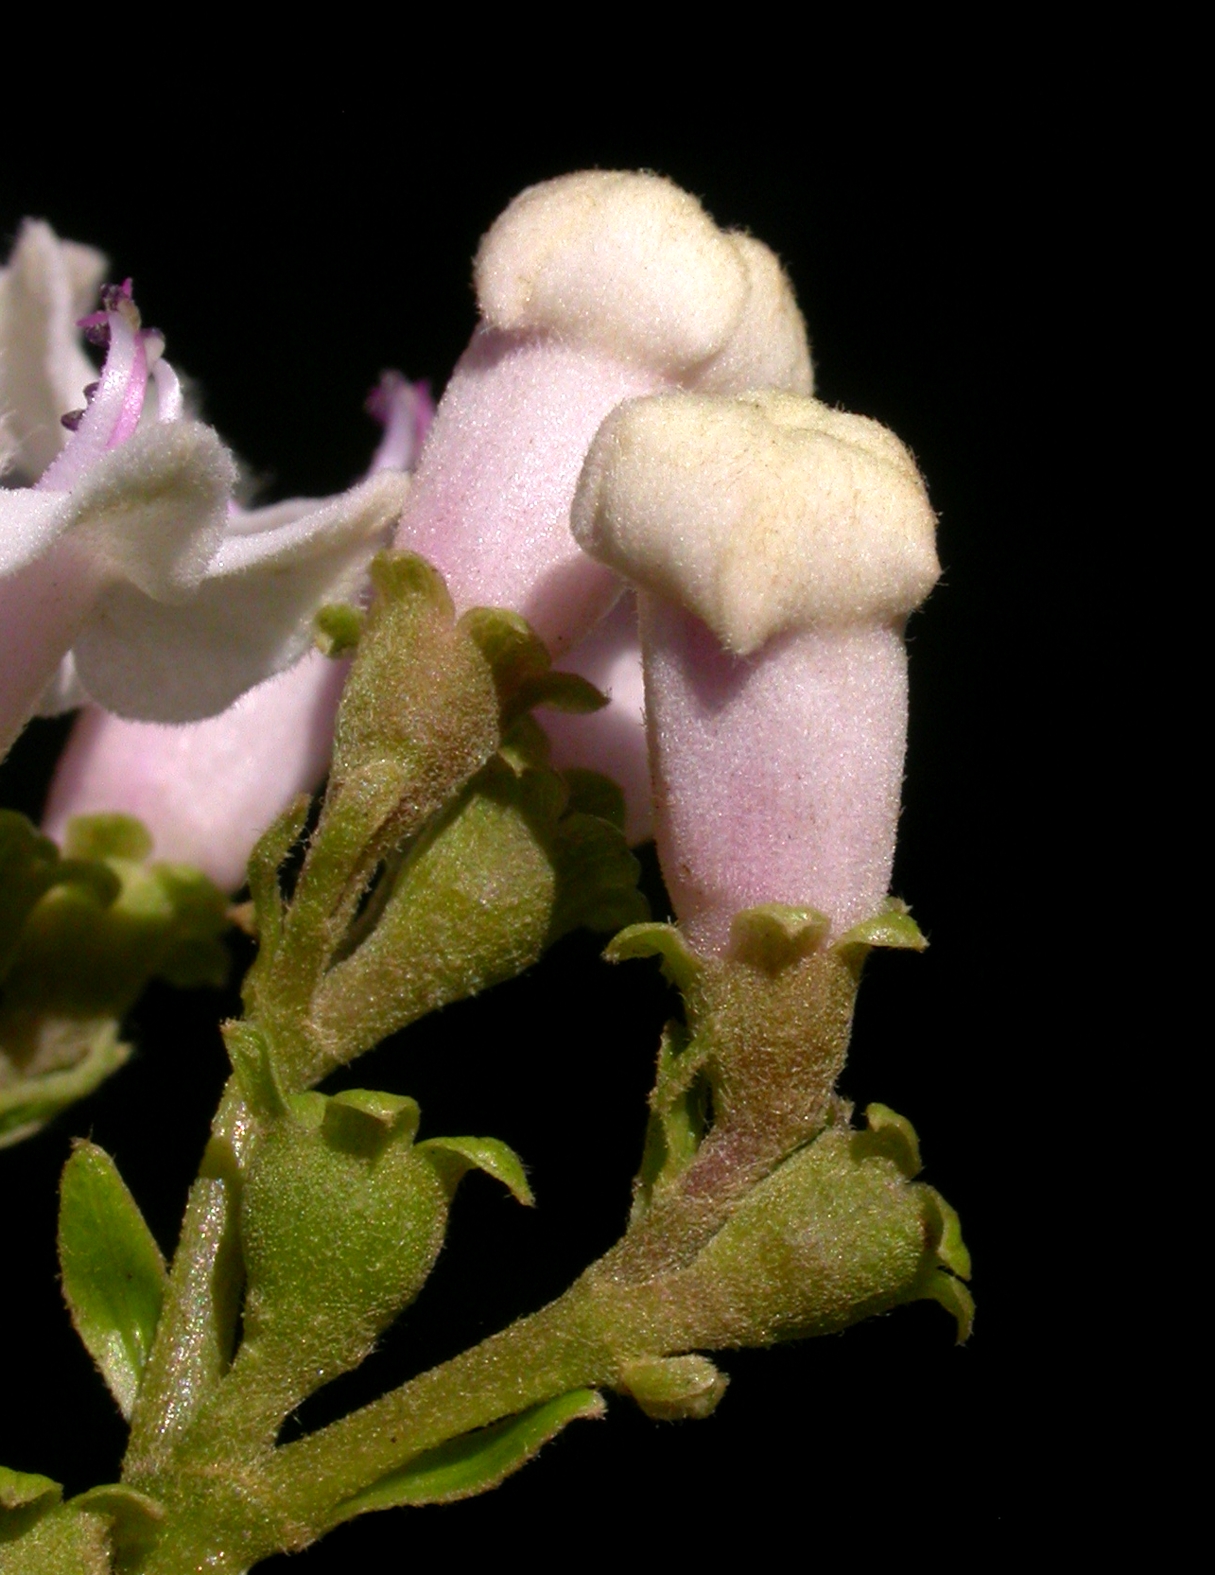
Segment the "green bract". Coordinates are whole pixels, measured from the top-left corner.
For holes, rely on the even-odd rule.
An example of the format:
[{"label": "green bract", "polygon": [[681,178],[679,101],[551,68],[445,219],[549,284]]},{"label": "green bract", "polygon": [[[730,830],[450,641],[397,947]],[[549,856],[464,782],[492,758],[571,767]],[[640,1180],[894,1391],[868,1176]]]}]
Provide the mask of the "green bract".
[{"label": "green bract", "polygon": [[119,1041],[120,1021],[152,978],[159,977],[180,987],[223,984],[229,961],[221,938],[228,925],[227,900],[200,871],[148,861],[150,842],[141,824],[123,815],[82,817],[70,823],[62,852],[20,815],[0,810],[0,1025],[0,1146],[29,1135],[60,1110],[85,1095],[126,1060],[130,1049]]}]

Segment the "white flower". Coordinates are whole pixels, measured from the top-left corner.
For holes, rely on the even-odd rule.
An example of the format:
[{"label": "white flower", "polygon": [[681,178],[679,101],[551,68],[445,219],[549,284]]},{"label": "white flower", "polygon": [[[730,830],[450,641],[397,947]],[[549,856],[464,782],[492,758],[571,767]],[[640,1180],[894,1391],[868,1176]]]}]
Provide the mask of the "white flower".
[{"label": "white flower", "polygon": [[46,222],[25,220],[7,266],[0,270],[0,434],[0,459],[6,460],[15,478],[32,482],[48,467],[65,443],[68,433],[61,423],[62,414],[85,404],[84,387],[95,379],[96,371],[82,348],[77,322],[94,305],[106,266],[105,256],[91,248],[60,240]]},{"label": "white flower", "polygon": [[[185,416],[178,379],[163,358],[160,334],[141,326],[128,283],[105,292],[105,308],[83,322],[107,351],[102,375],[87,391],[86,409],[69,414],[74,430],[33,487],[0,490],[0,752],[6,750],[45,693],[58,708],[89,696],[117,714],[145,720],[179,723],[215,714],[256,683],[298,660],[311,644],[310,618],[321,604],[354,594],[371,551],[385,537],[404,503],[406,480],[386,471],[337,499],[318,505],[299,501],[244,515],[233,503],[236,464],[211,428]],[[5,275],[6,395],[41,386],[33,368],[61,367],[66,358],[58,338],[73,279],[48,231],[36,230],[45,271],[42,290],[12,288],[29,271],[25,260]],[[35,407],[15,405],[6,412],[8,430],[23,457],[43,430]],[[58,385],[48,371],[42,383],[53,391]]]},{"label": "white flower", "polygon": [[[298,794],[316,789],[328,769],[335,717],[348,665],[312,650],[293,666],[252,688],[219,715],[179,726],[127,720],[90,705],[82,711],[55,772],[42,826],[59,841],[73,816],[118,811],[135,816],[147,827],[159,858],[199,866],[223,890],[233,891],[243,883],[248,857],[261,832]],[[434,411],[425,384],[409,384],[399,373],[386,371],[367,408],[383,423],[384,435],[370,466],[371,473],[411,468]],[[326,506],[301,504],[286,507],[309,512],[315,522],[343,501]],[[265,522],[276,511],[261,511],[242,522]]]}]

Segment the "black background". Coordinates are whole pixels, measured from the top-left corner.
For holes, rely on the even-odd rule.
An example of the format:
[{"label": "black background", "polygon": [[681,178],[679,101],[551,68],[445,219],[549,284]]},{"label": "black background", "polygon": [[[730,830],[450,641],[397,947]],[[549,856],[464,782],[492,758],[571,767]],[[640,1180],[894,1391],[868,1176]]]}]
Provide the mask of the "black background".
[{"label": "black background", "polygon": [[[35,138],[8,171],[0,215],[5,245],[26,212],[104,249],[201,393],[203,410],[261,481],[263,498],[335,492],[359,476],[377,436],[361,402],[384,366],[442,384],[474,324],[469,265],[480,232],[524,184],[583,166],[654,168],[698,194],[719,223],[748,227],[783,257],[809,323],[821,398],[888,423],[915,451],[939,514],[944,581],[911,626],[912,717],[896,881],[932,943],[925,956],[877,955],[866,978],[844,1093],[893,1105],[917,1125],[931,1181],[959,1208],[974,1257],[978,1318],[971,1344],[957,1350],[946,1315],[925,1303],[817,1343],[721,1357],[733,1383],[708,1422],[659,1426],[616,1399],[604,1424],[579,1424],[496,1494],[454,1507],[366,1518],[301,1557],[291,1570],[386,1568],[439,1551],[482,1558],[506,1542],[530,1557],[595,1542],[692,1553],[728,1527],[760,1542],[789,1532],[797,1545],[995,1549],[1055,1493],[1076,1420],[1074,1377],[1047,1344],[1066,1293],[1056,1265],[1059,1227],[1042,1224],[1043,1167],[1053,1162],[1042,1110],[1075,1026],[1041,991],[1043,916],[1081,899],[1075,856],[1051,831],[1063,816],[1056,665],[1072,656],[1057,616],[1068,557],[1083,549],[1074,519],[1064,530],[1055,459],[1032,413],[1039,398],[1066,399],[1083,372],[1060,351],[1090,154],[1079,139],[1057,140],[1044,77],[992,90],[982,78],[870,81],[849,56],[846,84],[821,97],[831,65],[742,102],[721,88],[660,101],[657,72],[628,82],[627,109],[598,94],[540,103],[416,90],[419,59],[396,82],[345,75],[322,91],[176,106],[168,128],[154,103],[114,143],[100,108],[59,138]],[[316,1403],[305,1424],[369,1397],[554,1295],[621,1230],[657,1037],[669,1001],[649,964],[609,970],[581,935],[525,978],[415,1028],[361,1063],[347,1081],[415,1094],[428,1132],[488,1132],[509,1140],[529,1163],[539,1208],[524,1213],[480,1177],[467,1182],[440,1265],[420,1301],[362,1373]],[[136,1057],[104,1090],[27,1145],[0,1154],[6,1241],[1,1347],[14,1376],[0,1421],[0,1461],[82,1488],[117,1475],[124,1428],[71,1330],[59,1296],[53,1247],[56,1180],[73,1135],[89,1135],[112,1153],[168,1252],[226,1066],[215,1025],[232,1001],[153,989],[131,1018]],[[0,771],[0,801],[36,813],[62,726],[39,723]],[[651,859],[646,877],[657,907],[664,901]]]}]

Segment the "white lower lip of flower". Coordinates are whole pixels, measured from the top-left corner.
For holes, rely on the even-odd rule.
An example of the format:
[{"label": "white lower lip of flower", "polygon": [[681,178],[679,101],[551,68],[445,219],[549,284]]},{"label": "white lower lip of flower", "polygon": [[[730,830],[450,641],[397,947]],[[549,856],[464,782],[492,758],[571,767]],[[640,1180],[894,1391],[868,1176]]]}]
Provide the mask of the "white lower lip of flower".
[{"label": "white lower lip of flower", "polygon": [[587,557],[570,536],[570,509],[583,460],[602,419],[621,401],[668,386],[657,374],[615,359],[599,349],[567,345],[543,335],[521,336],[480,328],[457,367],[440,404],[396,538],[396,546],[419,552],[443,573],[456,606],[499,605],[522,613],[555,653],[569,647],[606,612],[619,592],[619,578]]},{"label": "white lower lip of flower", "polygon": [[47,553],[7,577],[0,577],[0,631],[3,639],[4,661],[0,668],[0,759],[4,756],[35,709],[42,694],[55,675],[65,651],[70,648],[91,611],[104,578],[89,553],[69,538],[55,543]]},{"label": "white lower lip of flower", "polygon": [[641,620],[658,851],[675,911],[692,945],[707,953],[725,953],[735,912],[770,901],[814,908],[829,915],[835,935],[874,912],[889,891],[905,749],[907,693],[906,655],[900,627],[872,625],[791,633],[772,641],[751,658],[732,657],[695,615],[642,593]]}]

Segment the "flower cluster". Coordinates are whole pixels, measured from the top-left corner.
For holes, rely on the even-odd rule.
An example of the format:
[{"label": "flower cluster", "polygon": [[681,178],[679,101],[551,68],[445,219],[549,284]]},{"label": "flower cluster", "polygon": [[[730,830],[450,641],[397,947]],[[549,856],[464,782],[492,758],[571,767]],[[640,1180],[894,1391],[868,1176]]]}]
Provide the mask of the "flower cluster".
[{"label": "flower cluster", "polygon": [[[131,1428],[121,1479],[63,1502],[58,1482],[0,1466],[0,1536],[24,1568],[110,1568],[110,1548],[152,1570],[241,1568],[307,1545],[357,1514],[486,1492],[614,1389],[657,1419],[709,1416],[728,1382],[704,1353],[828,1333],[906,1302],[934,1299],[970,1332],[969,1259],[954,1210],[925,1182],[911,1123],[874,1103],[858,1128],[838,1090],[863,963],[871,948],[925,945],[905,906],[888,898],[907,720],[904,622],[936,583],[935,519],[913,459],[889,431],[815,400],[807,331],[780,263],[758,240],[718,228],[694,199],[656,175],[590,171],[534,186],[511,203],[482,240],[474,271],[480,320],[436,410],[425,389],[387,372],[368,404],[385,429],[366,478],[339,497],[242,509],[232,455],[188,407],[158,333],[142,326],[129,281],[100,291],[101,259],[29,223],[0,282],[0,395],[10,485],[0,493],[0,728],[6,747],[35,709],[85,705],[51,793],[45,837],[20,815],[0,813],[0,1145],[29,1135],[122,1064],[121,1019],[147,981],[215,983],[227,967],[224,929],[238,917],[258,943],[223,1038],[231,1066],[169,1270],[112,1157],[78,1143],[60,1185],[59,1267],[74,1323]],[[429,1280],[462,1175],[477,1168],[532,1203],[522,1159],[497,1136],[425,1136],[417,1103],[399,1092],[319,1085],[400,1030],[521,973],[576,928],[609,936],[608,961],[656,956],[683,1003],[661,1041],[629,1219],[619,1240],[548,1305],[326,1426],[283,1430],[319,1388],[356,1369]],[[629,843],[652,830],[678,923],[653,922]],[[584,1098],[550,1075],[551,1110],[576,1141],[585,1126]],[[94,377],[80,334],[105,353]],[[561,1032],[583,1045],[575,1004]]]},{"label": "flower cluster", "polygon": [[[367,479],[342,497],[244,512],[232,500],[237,468],[214,432],[188,415],[158,334],[141,326],[128,285],[104,291],[102,311],[80,315],[103,270],[100,257],[28,222],[0,283],[0,392],[8,465],[31,484],[0,491],[0,597],[6,609],[0,728],[9,742],[35,708],[88,701],[51,792],[46,825],[54,835],[77,813],[119,809],[145,820],[161,852],[199,864],[230,890],[240,884],[251,843],[282,805],[323,775],[343,668],[312,649],[311,618],[324,602],[359,599],[369,555],[390,536],[441,571],[458,610],[488,604],[522,613],[556,656],[610,693],[611,705],[593,716],[550,715],[555,765],[594,764],[623,783],[633,841],[655,830],[668,886],[691,939],[711,952],[727,948],[733,913],[763,900],[799,903],[825,912],[837,934],[878,907],[889,881],[905,733],[904,620],[935,582],[934,517],[908,452],[878,425],[817,404],[805,325],[778,259],[752,236],[720,230],[694,199],[657,175],[589,171],[540,184],[517,197],[484,236],[474,267],[480,322],[437,407],[398,374],[387,374],[370,403],[386,432]],[[74,323],[106,348],[101,377],[92,378]]]}]

